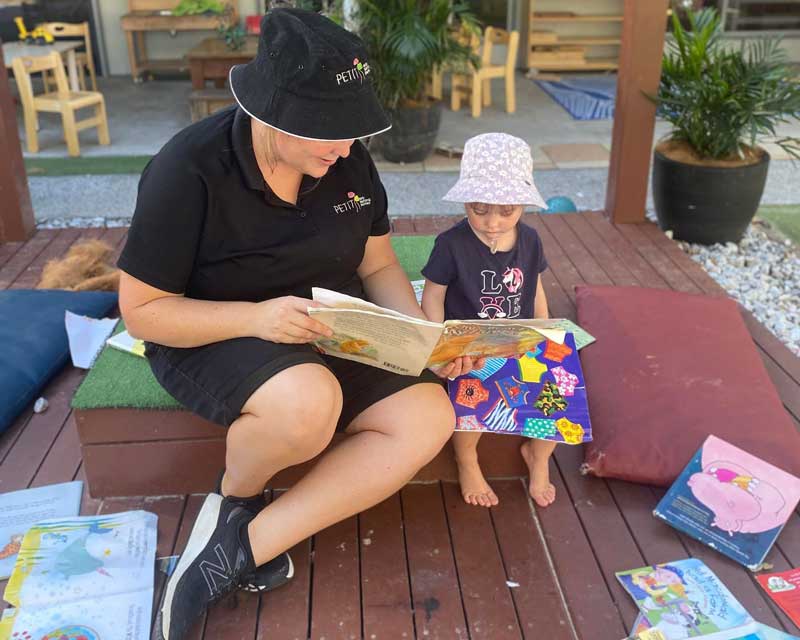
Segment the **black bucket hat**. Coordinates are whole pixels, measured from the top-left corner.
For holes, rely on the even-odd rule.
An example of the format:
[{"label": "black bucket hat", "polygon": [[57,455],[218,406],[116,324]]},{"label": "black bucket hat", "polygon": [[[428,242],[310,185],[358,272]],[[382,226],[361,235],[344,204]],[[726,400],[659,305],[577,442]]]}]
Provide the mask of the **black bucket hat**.
[{"label": "black bucket hat", "polygon": [[366,58],[365,48],[360,38],[317,13],[296,9],[273,9],[262,18],[257,56],[251,62],[233,67],[229,77],[231,89],[239,106],[252,117],[269,126],[297,137],[319,140],[344,140],[365,137],[390,129],[391,123],[381,107],[372,85],[374,74]]}]

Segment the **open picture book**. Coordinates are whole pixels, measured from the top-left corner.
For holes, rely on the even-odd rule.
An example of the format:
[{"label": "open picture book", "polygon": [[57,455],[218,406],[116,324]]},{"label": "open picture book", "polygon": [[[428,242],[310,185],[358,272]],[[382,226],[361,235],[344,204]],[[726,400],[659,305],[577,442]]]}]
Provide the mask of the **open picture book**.
[{"label": "open picture book", "polygon": [[155,556],[157,531],[157,515],[144,511],[129,511],[107,515],[44,520],[31,527],[24,536],[16,564],[2,597],[12,606],[3,611],[0,623],[0,640],[42,640],[123,638],[127,640],[149,640],[153,597]]},{"label": "open picture book", "polygon": [[440,323],[419,319],[371,303],[364,300],[321,288],[312,288],[312,298],[326,306],[308,308],[309,315],[332,329],[335,335],[313,342],[323,353],[359,362],[405,375],[419,375],[425,368],[445,365],[458,356],[492,357],[507,357],[519,355],[534,350],[538,344],[546,341],[563,346],[565,335],[558,319],[552,320],[493,319],[489,320],[452,320]]}]

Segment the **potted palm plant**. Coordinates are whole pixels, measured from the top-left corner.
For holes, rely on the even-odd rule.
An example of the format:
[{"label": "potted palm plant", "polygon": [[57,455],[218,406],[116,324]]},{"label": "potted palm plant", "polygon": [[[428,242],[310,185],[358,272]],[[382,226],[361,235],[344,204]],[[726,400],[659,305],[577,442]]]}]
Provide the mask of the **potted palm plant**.
[{"label": "potted palm plant", "polygon": [[478,61],[468,46],[458,40],[457,27],[477,31],[478,25],[466,2],[447,0],[359,0],[357,19],[359,34],[364,41],[369,57],[369,64],[376,70],[375,87],[379,98],[391,117],[393,128],[380,137],[381,151],[386,159],[393,162],[415,162],[424,159],[432,150],[437,136],[441,117],[441,102],[426,97],[426,86],[433,69],[451,66],[477,65]]},{"label": "potted palm plant", "polygon": [[[678,239],[705,244],[739,241],[755,214],[764,189],[770,156],[757,142],[766,137],[776,138],[776,126],[800,116],[800,84],[791,81],[792,72],[776,38],[765,38],[743,43],[737,48],[726,47],[722,41],[720,16],[713,8],[687,12],[688,29],[684,28],[676,13],[672,15],[673,37],[663,60],[661,80],[657,96],[650,96],[658,103],[658,114],[672,125],[672,131],[655,147],[653,169],[653,196],[659,225]],[[795,157],[800,157],[797,138],[785,138],[775,141]]]}]

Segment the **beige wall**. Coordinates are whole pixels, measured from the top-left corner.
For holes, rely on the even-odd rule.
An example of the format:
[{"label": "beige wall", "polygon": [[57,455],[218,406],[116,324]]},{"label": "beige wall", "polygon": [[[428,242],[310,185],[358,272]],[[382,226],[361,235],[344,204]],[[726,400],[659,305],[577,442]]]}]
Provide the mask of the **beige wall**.
[{"label": "beige wall", "polygon": [[[99,0],[100,11],[107,56],[107,64],[110,75],[130,75],[127,48],[124,33],[120,26],[120,17],[127,12],[128,0]],[[154,59],[180,58],[196,43],[214,33],[212,32],[178,32],[174,37],[165,32],[146,33],[146,44],[148,57]],[[238,13],[242,19],[246,15],[257,13],[258,6],[263,6],[263,0],[238,0]]]}]

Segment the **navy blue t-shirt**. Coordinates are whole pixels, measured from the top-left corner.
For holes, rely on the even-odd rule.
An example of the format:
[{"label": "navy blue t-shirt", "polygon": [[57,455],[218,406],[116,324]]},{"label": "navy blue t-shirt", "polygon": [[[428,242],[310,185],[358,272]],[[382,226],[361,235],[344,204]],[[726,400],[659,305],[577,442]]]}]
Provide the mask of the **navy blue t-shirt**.
[{"label": "navy blue t-shirt", "polygon": [[534,300],[539,274],[548,268],[539,234],[532,227],[519,222],[516,243],[510,251],[498,251],[494,254],[475,234],[465,219],[437,237],[430,258],[421,273],[430,281],[447,287],[445,299],[445,319],[455,319],[534,318]]}]

